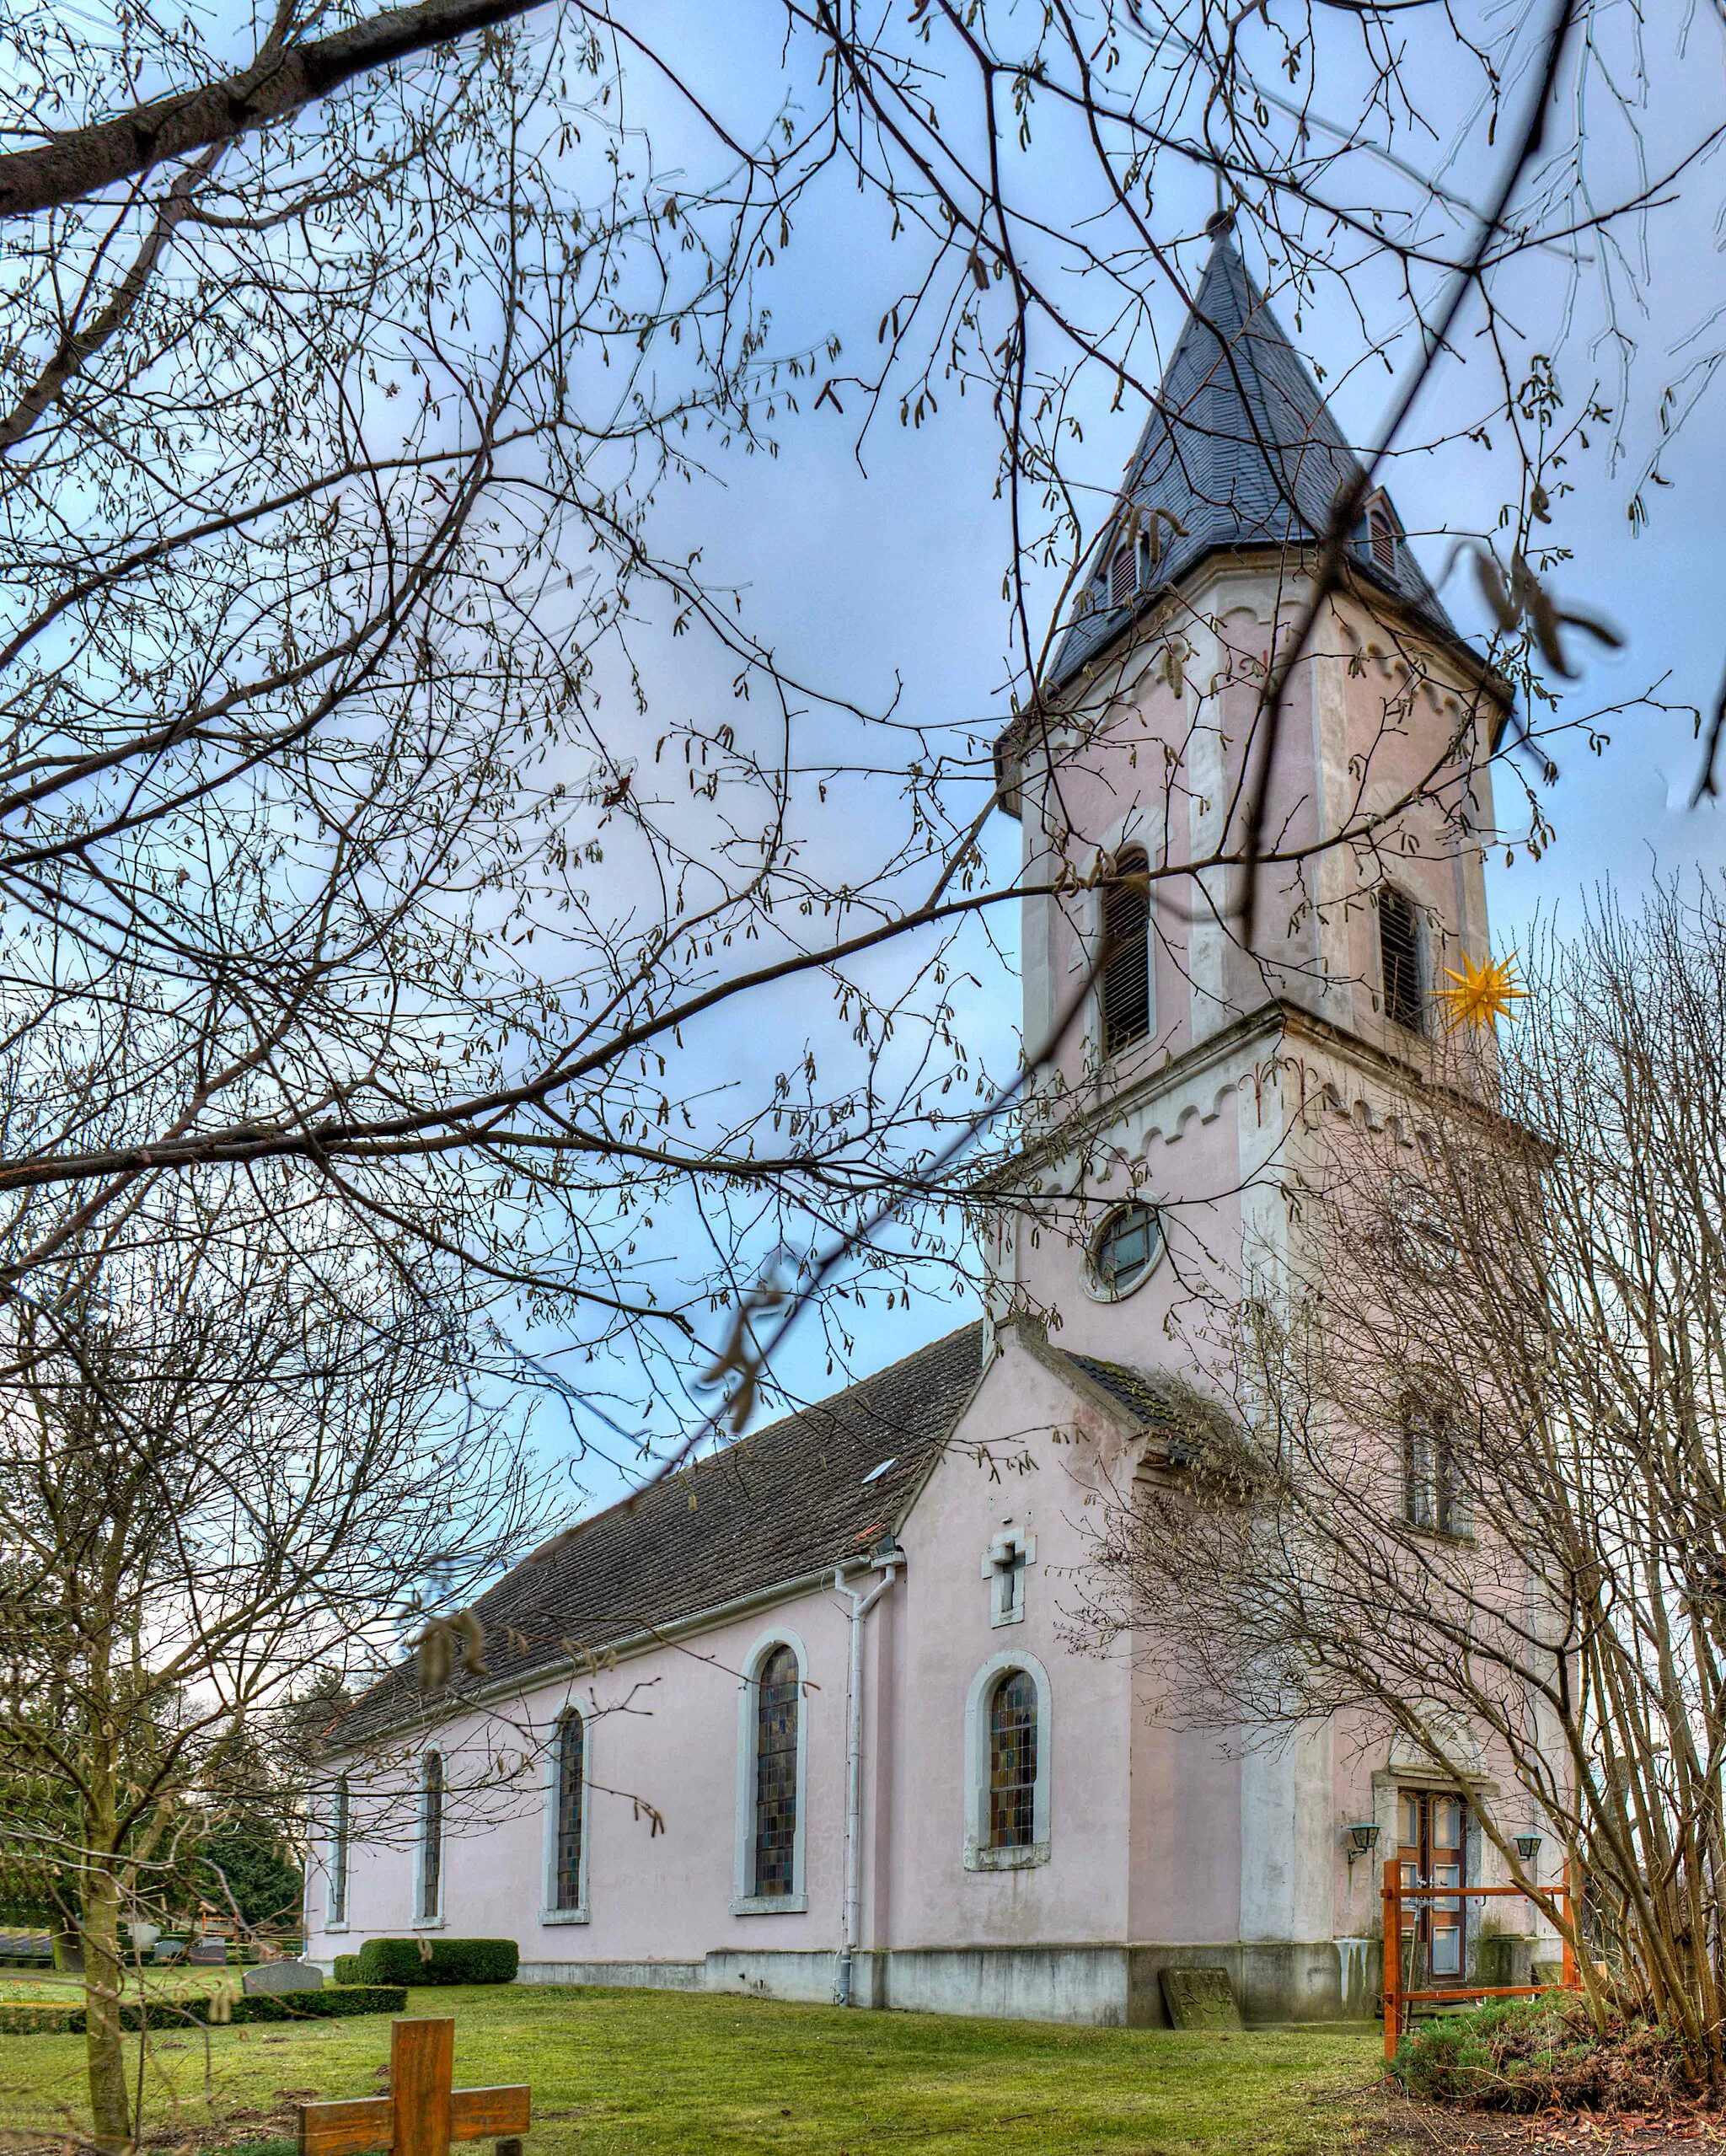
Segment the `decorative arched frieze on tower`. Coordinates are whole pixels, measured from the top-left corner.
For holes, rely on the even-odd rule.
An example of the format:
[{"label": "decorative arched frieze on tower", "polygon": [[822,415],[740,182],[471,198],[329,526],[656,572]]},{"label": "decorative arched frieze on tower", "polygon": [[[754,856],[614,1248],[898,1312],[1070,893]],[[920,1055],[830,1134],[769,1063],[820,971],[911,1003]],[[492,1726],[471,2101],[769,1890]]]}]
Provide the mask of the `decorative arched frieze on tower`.
[{"label": "decorative arched frieze on tower", "polygon": [[[1343,575],[1289,674],[1267,782],[1268,861],[1259,868],[1255,943],[1243,945],[1241,871],[1166,875],[1236,845],[1265,673],[1310,609],[1316,553],[1340,491],[1359,483],[1359,467],[1312,378],[1251,280],[1227,226],[1218,233],[1188,319],[1045,686],[1042,714],[1009,727],[996,750],[1006,806],[1021,823],[1027,883],[1057,890],[1025,901],[1025,1039],[1037,1045],[1081,992],[1103,935],[1110,875],[1144,858],[1154,892],[1139,1022],[1113,1027],[1099,984],[1034,1080],[1021,1151],[1000,1179],[1004,1213],[991,1252],[997,1308],[1058,1316],[1064,1345],[1145,1365],[1171,1363],[1182,1284],[1275,1272],[1288,1231],[1288,1183],[1309,1068],[1348,1100],[1431,1066],[1430,995],[1445,968],[1488,952],[1482,841],[1493,825],[1487,759],[1509,706],[1505,693],[1459,636],[1420,568],[1387,494],[1372,491]],[[1123,1293],[1098,1293],[1115,1247],[1144,1248],[1122,1209],[1137,1201],[1159,1207],[1164,1247]]]}]

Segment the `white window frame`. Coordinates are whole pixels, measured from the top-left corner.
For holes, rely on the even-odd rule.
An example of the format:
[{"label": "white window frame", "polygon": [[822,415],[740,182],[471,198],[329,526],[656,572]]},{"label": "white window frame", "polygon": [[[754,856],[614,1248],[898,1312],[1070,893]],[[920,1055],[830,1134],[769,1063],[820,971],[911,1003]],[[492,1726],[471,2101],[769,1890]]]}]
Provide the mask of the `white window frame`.
[{"label": "white window frame", "polygon": [[[990,1583],[990,1625],[993,1629],[1024,1622],[1028,1583],[1028,1569],[1036,1561],[1036,1537],[1025,1529],[1009,1528],[994,1536],[981,1563],[982,1577]],[[1009,1610],[1003,1606],[1010,1561],[1016,1553],[1024,1560],[1018,1572],[1019,1594],[1016,1606]]]},{"label": "white window frame", "polygon": [[[349,1908],[351,1901],[353,1815],[351,1783],[346,1773],[337,1776],[332,1788],[328,1829],[325,1838],[325,1878],[324,1933],[328,1935],[342,1935],[350,1930]],[[345,1812],[345,1832],[338,1832],[338,1822]],[[339,1900],[340,1914],[335,1913]]]},{"label": "white window frame", "polygon": [[[443,1928],[449,1852],[449,1783],[447,1759],[440,1746],[430,1747],[420,1756],[418,1772],[418,1796],[411,1930],[427,1931]],[[439,1821],[439,1859],[437,1874],[437,1905],[435,1913],[424,1915],[426,1864],[429,1821],[428,1789],[429,1764],[436,1757],[442,1773],[442,1802]]]},{"label": "white window frame", "polygon": [[[735,1916],[796,1915],[807,1912],[806,1862],[808,1824],[807,1792],[808,1746],[809,1659],[801,1638],[787,1628],[777,1628],[760,1636],[745,1659],[743,1678],[738,1688],[737,1815],[732,1897],[729,1912]],[[792,1858],[793,1891],[786,1896],[758,1896],[753,1893],[758,1683],[760,1671],[769,1655],[780,1645],[790,1649],[796,1660],[799,1680],[796,1767],[796,1816]]]},{"label": "white window frame", "polygon": [[[1167,1217],[1165,1207],[1141,1189],[1134,1189],[1105,1209],[1085,1244],[1082,1283],[1087,1299],[1109,1306],[1124,1301],[1144,1288],[1159,1272],[1168,1251]],[[1097,1256],[1105,1233],[1118,1215],[1139,1205],[1156,1215],[1160,1242],[1156,1252],[1144,1269],[1124,1288],[1112,1287],[1103,1279],[1098,1268]]]},{"label": "white window frame", "polygon": [[[554,1724],[553,1740],[548,1748],[544,1780],[541,1925],[586,1924],[589,1920],[589,1880],[592,1730],[585,1715],[573,1703],[559,1714]],[[581,1726],[582,1742],[582,1780],[581,1799],[581,1836],[576,1905],[571,1908],[557,1907],[558,1835],[564,1731],[572,1719]]]},{"label": "white window frame", "polygon": [[[1051,1862],[1052,1845],[1050,1789],[1053,1742],[1052,1693],[1047,1669],[1034,1655],[1007,1649],[989,1658],[974,1674],[968,1693],[965,1717],[965,1822],[963,1862],[968,1871],[1000,1871],[1035,1868]],[[995,1848],[989,1844],[989,1702],[996,1681],[1005,1673],[1021,1671],[1032,1677],[1037,1694],[1037,1769],[1033,1791],[1033,1842],[1028,1846]]]}]

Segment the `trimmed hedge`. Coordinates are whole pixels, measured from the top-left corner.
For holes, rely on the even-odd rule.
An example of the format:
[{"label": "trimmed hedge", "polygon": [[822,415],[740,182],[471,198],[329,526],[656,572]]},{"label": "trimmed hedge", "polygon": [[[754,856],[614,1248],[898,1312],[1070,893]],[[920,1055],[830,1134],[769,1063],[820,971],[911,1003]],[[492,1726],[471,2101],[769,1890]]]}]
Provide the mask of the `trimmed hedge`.
[{"label": "trimmed hedge", "polygon": [[516,1980],[520,1951],[516,1941],[505,1939],[432,1939],[428,1956],[422,1950],[426,1941],[412,1939],[369,1939],[356,1956],[361,1980],[368,1984],[387,1983],[410,1986],[508,1983]]},{"label": "trimmed hedge", "polygon": [[[398,1986],[369,1986],[333,1988],[278,1996],[260,1995],[231,1999],[226,2019],[233,2024],[283,2022],[384,2013],[399,2014],[406,2006],[405,1992]],[[121,2009],[122,2025],[130,2030],[146,2025],[152,2029],[182,2028],[211,2021],[212,1995],[201,1992],[172,1999],[125,2003]],[[86,2009],[81,2005],[0,2005],[0,2035],[82,2034],[86,2030]]]},{"label": "trimmed hedge", "polygon": [[334,1982],[339,1985],[361,1984],[364,1980],[362,1971],[359,1955],[356,1954],[337,1955],[333,1960]]}]

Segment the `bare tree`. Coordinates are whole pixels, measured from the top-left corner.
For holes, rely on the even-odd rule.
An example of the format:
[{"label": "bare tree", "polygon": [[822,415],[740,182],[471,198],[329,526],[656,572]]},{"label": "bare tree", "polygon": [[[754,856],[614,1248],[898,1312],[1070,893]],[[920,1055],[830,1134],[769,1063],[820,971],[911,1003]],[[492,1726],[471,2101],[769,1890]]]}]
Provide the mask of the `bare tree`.
[{"label": "bare tree", "polygon": [[6,1380],[0,1398],[0,1777],[29,1802],[8,1807],[1,1838],[10,1880],[47,1877],[73,1913],[84,1953],[90,2102],[99,2143],[128,2146],[140,2130],[121,2044],[122,1924],[181,1921],[190,1891],[229,1914],[234,1891],[208,1853],[226,1824],[303,1806],[306,1694],[367,1675],[442,1596],[463,1601],[542,1526],[541,1488],[516,1437],[463,1393],[458,1344],[387,1271],[351,1268],[346,1300],[255,1219],[249,1256],[213,1218],[104,1271],[99,1290],[48,1306],[10,1305]]},{"label": "bare tree", "polygon": [[1328,1713],[1356,1714],[1376,1741],[1389,1727],[1465,1778],[1471,1732],[1514,1775],[1525,1815],[1500,1802],[1482,1822],[1517,1877],[1514,1835],[1543,1826],[1583,1868],[1614,1989],[1679,2031],[1700,2072],[1721,2073],[1723,1769],[1726,1769],[1726,1138],[1718,1108],[1726,1072],[1726,898],[1713,886],[1664,888],[1634,917],[1601,901],[1573,946],[1547,939],[1520,1016],[1500,1039],[1459,1049],[1442,1082],[1385,1090],[1369,1133],[1364,1102],[1322,1100],[1289,1165],[1289,1241],[1246,1302],[1216,1317],[1212,1355],[1171,1406],[1177,1466],[1114,1508],[1088,1613],[1093,1636],[1129,1630],[1170,1644],[1191,1715],[1279,1730]]},{"label": "bare tree", "polygon": [[[1707,128],[1623,179],[1563,114],[1616,56],[1619,14],[1570,6],[1479,28],[1373,10],[1321,19],[1052,13],[1023,46],[1016,21],[939,5],[877,24],[789,8],[784,114],[765,137],[730,121],[691,57],[603,10],[430,5],[331,24],[314,8],[197,29],[141,19],[110,46],[43,10],[17,18],[8,74],[20,146],[0,159],[18,331],[3,357],[0,826],[6,1095],[1,1284],[32,1295],[72,1249],[126,1248],[151,1177],[227,1178],[282,1162],[281,1204],[340,1206],[356,1239],[382,1252],[408,1231],[488,1283],[507,1332],[525,1309],[641,1366],[622,1419],[663,1438],[692,1421],[688,1382],[763,1267],[835,1288],[855,1258],[903,1286],[934,1261],[970,1273],[957,1164],[978,1113],[1011,1098],[1016,1073],[982,1069],[957,1035],[956,990],[1035,872],[990,877],[980,839],[999,794],[986,727],[905,724],[839,681],[799,680],[717,568],[657,545],[658,489],[809,424],[928,426],[951,389],[984,394],[999,424],[1007,648],[1001,704],[1023,752],[1076,770],[1118,722],[1123,691],[1057,662],[1061,625],[1111,603],[1098,566],[1137,518],[1083,440],[1112,402],[1158,410],[1164,319],[1192,300],[1202,217],[1217,191],[1284,308],[1350,296],[1362,361],[1407,362],[1358,468],[1292,562],[1285,635],[1190,688],[1194,738],[1251,683],[1227,794],[1193,840],[1193,771],[1171,775],[1165,847],[1143,871],[1177,911],[1216,869],[1228,935],[1316,903],[1316,861],[1339,846],[1368,860],[1407,819],[1364,788],[1343,829],[1301,839],[1265,822],[1277,728],[1293,671],[1332,645],[1364,488],[1418,448],[1431,378],[1465,322],[1498,369],[1477,417],[1510,440],[1514,485],[1468,521],[1499,627],[1482,663],[1523,689],[1523,716],[1505,728],[1494,696],[1466,700],[1430,789],[1457,813],[1456,775],[1498,764],[1509,807],[1469,843],[1544,844],[1547,734],[1584,721],[1541,700],[1575,657],[1546,573],[1561,549],[1562,471],[1591,423],[1632,439],[1633,400],[1598,421],[1505,319],[1536,261],[1567,260],[1573,287],[1682,189]],[[781,349],[771,326],[787,239],[844,196],[898,236],[883,256],[881,340],[864,367],[828,338]],[[775,1071],[714,1091],[716,1043],[782,1034],[786,1000],[819,984]],[[1153,515],[1139,617],[1165,672],[1182,663]],[[713,701],[666,703],[663,644],[682,630],[703,645]],[[624,122],[625,91],[649,78],[678,116],[664,147]],[[149,1119],[110,1080],[122,1041],[160,1075]],[[1400,127],[1415,109],[1450,131],[1424,165],[1403,154]],[[1491,166],[1478,201],[1454,184],[1459,157]],[[959,1232],[917,1242],[934,1205]]]}]

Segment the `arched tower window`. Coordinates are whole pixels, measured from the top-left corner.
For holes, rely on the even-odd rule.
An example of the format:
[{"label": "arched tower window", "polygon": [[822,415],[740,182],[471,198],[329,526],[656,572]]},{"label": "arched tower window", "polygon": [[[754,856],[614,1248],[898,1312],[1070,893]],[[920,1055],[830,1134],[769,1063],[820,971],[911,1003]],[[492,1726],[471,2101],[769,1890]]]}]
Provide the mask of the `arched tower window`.
[{"label": "arched tower window", "polygon": [[1117,550],[1111,560],[1108,582],[1108,595],[1110,606],[1123,606],[1134,595],[1139,585],[1139,550],[1135,543],[1129,542]]},{"label": "arched tower window", "polygon": [[1388,1017],[1412,1032],[1425,1032],[1425,1006],[1421,973],[1419,915],[1412,899],[1393,886],[1384,886],[1378,893],[1378,921],[1384,1008]]},{"label": "arched tower window", "polygon": [[421,1778],[420,1855],[416,1919],[422,1923],[436,1923],[442,1916],[442,1864],[444,1823],[445,1777],[442,1756],[435,1751],[426,1755]]},{"label": "arched tower window", "polygon": [[989,1698],[989,1845],[992,1848],[1029,1848],[1036,1840],[1035,1803],[1037,1762],[1037,1704],[1035,1681],[1025,1670],[1009,1670],[996,1681]]},{"label": "arched tower window", "polygon": [[756,1678],[754,1834],[750,1893],[758,1897],[786,1896],[796,1891],[795,1864],[797,1817],[797,1772],[800,1676],[796,1654],[782,1644],[769,1653]]},{"label": "arched tower window", "polygon": [[1143,849],[1126,848],[1116,860],[1115,879],[1107,888],[1102,907],[1102,931],[1108,954],[1103,968],[1101,986],[1103,1050],[1107,1056],[1149,1033],[1150,1024],[1149,926],[1150,910],[1148,882],[1123,880],[1148,878],[1150,862]]},{"label": "arched tower window", "polygon": [[1393,573],[1396,566],[1396,534],[1395,525],[1386,507],[1380,503],[1373,506],[1368,512],[1368,534],[1370,555],[1375,566]]},{"label": "arched tower window", "polygon": [[1402,1519],[1407,1525],[1450,1536],[1468,1532],[1468,1512],[1463,1481],[1463,1449],[1460,1441],[1461,1427],[1454,1401],[1427,1386],[1410,1392],[1402,1402]]},{"label": "arched tower window", "polygon": [[556,1769],[556,1815],[552,1906],[558,1910],[574,1910],[582,1907],[582,1852],[585,1791],[585,1733],[581,1714],[571,1710],[559,1723]]}]

